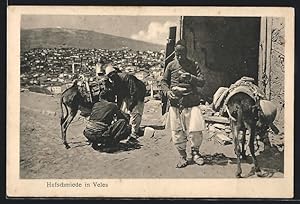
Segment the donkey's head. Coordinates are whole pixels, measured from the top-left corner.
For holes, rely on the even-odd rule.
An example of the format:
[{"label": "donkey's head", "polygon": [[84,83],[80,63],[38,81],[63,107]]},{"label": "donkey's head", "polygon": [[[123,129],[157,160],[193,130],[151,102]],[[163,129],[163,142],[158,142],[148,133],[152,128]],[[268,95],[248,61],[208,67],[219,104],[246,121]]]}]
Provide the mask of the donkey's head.
[{"label": "donkey's head", "polygon": [[277,113],[277,108],[273,102],[266,100],[260,100],[258,106],[257,113],[257,117],[256,130],[258,135],[262,138],[267,138],[268,136],[268,131],[270,127],[276,135],[279,131],[277,128],[273,123],[274,119],[275,120]]}]

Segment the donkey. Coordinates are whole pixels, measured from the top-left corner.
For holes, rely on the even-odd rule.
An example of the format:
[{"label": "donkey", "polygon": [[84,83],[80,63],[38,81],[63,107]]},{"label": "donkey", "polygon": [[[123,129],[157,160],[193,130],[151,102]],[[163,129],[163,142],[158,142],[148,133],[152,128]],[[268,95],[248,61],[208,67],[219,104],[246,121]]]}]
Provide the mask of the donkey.
[{"label": "donkey", "polygon": [[66,149],[70,148],[69,144],[67,143],[66,134],[68,128],[78,112],[78,110],[79,110],[83,112],[84,110],[85,114],[80,113],[86,117],[90,115],[92,108],[94,103],[98,101],[99,97],[99,94],[102,90],[111,88],[112,86],[108,79],[104,77],[99,82],[99,93],[92,96],[91,97],[83,90],[82,86],[78,85],[79,81],[78,80],[74,80],[73,85],[67,89],[63,92],[60,99],[61,115],[60,125],[61,127],[61,133],[64,146],[65,145]]},{"label": "donkey", "polygon": [[[271,127],[273,131],[278,133],[278,129],[274,129],[273,122],[276,116],[276,108],[272,102],[267,101],[269,107],[273,110],[271,115],[266,116],[263,109],[262,111],[261,100],[256,101],[246,93],[237,93],[230,98],[227,103],[226,108],[227,113],[229,117],[233,136],[234,144],[234,150],[237,157],[237,170],[235,175],[237,178],[241,178],[242,171],[241,166],[241,156],[244,160],[246,158],[245,151],[246,129],[248,129],[250,136],[248,145],[249,145],[250,152],[254,166],[252,168],[249,174],[255,174],[255,172],[258,176],[262,174],[255,155],[254,143],[257,134],[263,139],[267,139],[268,128]],[[239,132],[242,131],[242,135],[239,139]],[[263,101],[266,102],[266,100]]]}]

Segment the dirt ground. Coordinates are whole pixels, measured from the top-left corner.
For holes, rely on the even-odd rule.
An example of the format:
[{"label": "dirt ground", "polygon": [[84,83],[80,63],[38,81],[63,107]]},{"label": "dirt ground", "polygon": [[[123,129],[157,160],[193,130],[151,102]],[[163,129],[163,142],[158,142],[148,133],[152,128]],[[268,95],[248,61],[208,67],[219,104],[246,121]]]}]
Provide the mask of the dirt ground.
[{"label": "dirt ground", "polygon": [[[177,153],[170,139],[170,131],[163,128],[163,119],[160,112],[160,101],[155,100],[151,100],[146,103],[142,124],[142,126],[150,126],[156,129],[155,133],[153,137],[139,137],[140,147],[133,149],[123,149],[113,153],[106,153],[97,151],[93,149],[87,144],[86,139],[82,134],[85,122],[83,118],[78,115],[70,126],[67,134],[67,138],[71,148],[66,150],[60,138],[60,134],[59,117],[60,117],[59,96],[52,96],[29,92],[21,92],[21,112],[20,121],[21,125],[20,136],[20,178],[25,179],[77,179],[122,178],[234,178],[236,168],[235,157],[232,144],[223,146],[213,141],[209,140],[209,135],[205,133],[203,142],[200,151],[205,157],[206,163],[204,166],[190,165],[182,169],[175,168],[178,157]],[[261,153],[258,157],[258,162],[268,177],[283,177],[283,153],[272,150]],[[251,157],[242,163],[243,175],[245,175],[251,170]],[[249,177],[252,178],[258,177],[255,175]]]}]

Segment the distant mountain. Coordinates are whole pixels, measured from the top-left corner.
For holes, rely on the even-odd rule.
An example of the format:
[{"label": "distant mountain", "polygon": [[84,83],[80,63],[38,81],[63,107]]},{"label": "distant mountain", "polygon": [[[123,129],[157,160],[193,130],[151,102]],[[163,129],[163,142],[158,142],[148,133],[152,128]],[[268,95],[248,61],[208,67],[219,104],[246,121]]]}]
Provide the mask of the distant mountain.
[{"label": "distant mountain", "polygon": [[139,41],[127,38],[110,35],[92,31],[84,30],[71,29],[59,28],[41,28],[37,29],[21,29],[21,51],[25,51],[32,48],[43,48],[66,47],[85,48],[120,49],[124,47],[127,47],[131,49],[141,51],[149,50],[156,51],[160,51],[166,47],[163,45],[155,44],[142,41]]}]

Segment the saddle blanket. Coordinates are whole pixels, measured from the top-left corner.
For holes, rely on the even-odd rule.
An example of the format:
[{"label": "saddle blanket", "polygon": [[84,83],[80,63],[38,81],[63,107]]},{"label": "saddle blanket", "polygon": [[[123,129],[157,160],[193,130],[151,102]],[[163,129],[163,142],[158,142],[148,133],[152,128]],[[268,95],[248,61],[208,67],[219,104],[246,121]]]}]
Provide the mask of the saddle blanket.
[{"label": "saddle blanket", "polygon": [[225,109],[225,105],[227,105],[228,100],[234,95],[238,93],[245,93],[251,97],[256,101],[263,99],[265,99],[265,97],[264,93],[260,90],[259,90],[258,86],[254,84],[254,79],[249,77],[243,77],[237,81],[228,88],[226,87],[220,87],[216,92],[213,97],[213,108],[215,111],[219,111],[222,116],[223,114]]}]

